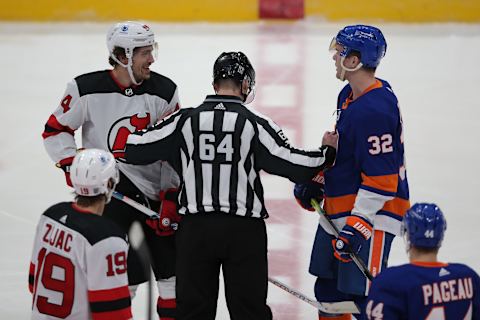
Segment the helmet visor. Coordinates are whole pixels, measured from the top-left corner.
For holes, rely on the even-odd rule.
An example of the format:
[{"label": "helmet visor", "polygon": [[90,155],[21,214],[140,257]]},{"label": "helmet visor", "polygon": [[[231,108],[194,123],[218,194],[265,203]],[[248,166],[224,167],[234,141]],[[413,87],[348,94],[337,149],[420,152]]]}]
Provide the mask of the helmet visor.
[{"label": "helmet visor", "polygon": [[[336,37],[334,37],[331,41],[329,47],[329,51],[332,55],[336,53],[338,51],[341,57],[346,57],[349,52],[349,49],[344,45],[338,41]],[[337,47],[337,46],[341,46],[341,48],[339,51]]]},{"label": "helmet visor", "polygon": [[338,43],[336,39],[336,37],[333,37],[330,43],[329,47],[329,51],[332,55],[333,54],[335,53],[337,49],[336,50],[336,46]]},{"label": "helmet visor", "polygon": [[155,61],[158,59],[158,43],[156,42],[154,42],[153,46],[152,55]]}]

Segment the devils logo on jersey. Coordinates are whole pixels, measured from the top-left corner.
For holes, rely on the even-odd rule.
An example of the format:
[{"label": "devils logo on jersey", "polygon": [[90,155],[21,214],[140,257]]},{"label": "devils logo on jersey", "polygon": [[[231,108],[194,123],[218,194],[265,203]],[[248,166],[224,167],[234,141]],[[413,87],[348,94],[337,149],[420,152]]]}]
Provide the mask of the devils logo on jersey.
[{"label": "devils logo on jersey", "polygon": [[108,146],[109,150],[117,159],[121,161],[122,160],[118,158],[123,158],[125,154],[125,147],[127,139],[129,134],[146,128],[150,123],[150,113],[140,114],[141,113],[131,116],[123,117],[116,121],[111,127],[108,134]]}]

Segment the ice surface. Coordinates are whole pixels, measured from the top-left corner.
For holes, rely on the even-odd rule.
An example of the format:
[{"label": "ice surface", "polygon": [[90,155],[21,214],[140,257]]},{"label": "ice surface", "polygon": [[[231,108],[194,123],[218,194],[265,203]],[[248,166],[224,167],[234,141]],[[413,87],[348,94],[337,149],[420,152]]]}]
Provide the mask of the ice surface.
[{"label": "ice surface", "polygon": [[[480,24],[414,25],[388,24],[380,25],[388,41],[387,53],[376,75],[389,81],[398,96],[404,118],[408,174],[412,201],[433,201],[441,207],[448,219],[448,229],[440,256],[442,260],[464,262],[480,272],[480,259],[478,252],[480,246],[479,223],[480,176],[478,166],[480,162],[479,131],[480,104],[478,99],[480,43]],[[82,73],[108,68],[105,35],[108,24],[0,24],[0,189],[0,319],[28,319],[31,302],[27,287],[28,269],[33,235],[38,216],[53,203],[73,198],[65,186],[62,172],[55,168],[44,150],[41,137],[44,123],[59,102],[68,81]],[[338,92],[343,84],[334,78],[335,68],[327,49],[331,38],[343,24],[331,24],[308,21],[296,23],[272,24],[263,22],[247,24],[153,24],[159,45],[159,60],[151,68],[170,77],[179,85],[182,106],[197,106],[207,94],[211,93],[211,71],[214,60],[222,51],[241,50],[248,55],[257,71],[257,97],[252,106],[279,122],[297,146],[315,147],[319,144],[323,131],[332,128],[334,121],[333,113]],[[283,178],[265,177],[265,191],[271,216],[268,220],[270,275],[311,297],[314,278],[307,273],[309,256],[317,219],[315,214],[303,212],[295,205],[291,195],[292,184]],[[268,302],[272,307],[275,319],[316,319],[315,308],[270,285]],[[402,239],[395,239],[389,264],[396,265],[407,262]],[[145,317],[145,288],[141,288],[134,302],[134,310],[137,320]],[[224,299],[220,298],[217,319],[229,319]]]}]

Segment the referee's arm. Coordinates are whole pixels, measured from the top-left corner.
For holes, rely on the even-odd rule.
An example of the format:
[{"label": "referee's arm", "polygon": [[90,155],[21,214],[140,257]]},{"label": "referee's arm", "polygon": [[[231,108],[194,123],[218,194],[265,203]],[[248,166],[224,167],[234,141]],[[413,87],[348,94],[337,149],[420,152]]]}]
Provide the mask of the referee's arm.
[{"label": "referee's arm", "polygon": [[180,111],[164,119],[154,126],[146,130],[138,131],[129,135],[126,145],[125,156],[126,163],[141,165],[149,164],[159,160],[168,160],[172,155],[172,150],[175,150],[175,146],[179,138],[176,134],[178,125],[181,118],[182,111]]},{"label": "referee's arm", "polygon": [[285,177],[296,183],[300,183],[307,182],[321,170],[333,165],[336,155],[336,148],[329,146],[322,146],[320,149],[309,151],[294,148],[290,144],[279,127],[266,122],[257,125],[259,135],[257,149],[257,161],[260,168],[269,173]]}]

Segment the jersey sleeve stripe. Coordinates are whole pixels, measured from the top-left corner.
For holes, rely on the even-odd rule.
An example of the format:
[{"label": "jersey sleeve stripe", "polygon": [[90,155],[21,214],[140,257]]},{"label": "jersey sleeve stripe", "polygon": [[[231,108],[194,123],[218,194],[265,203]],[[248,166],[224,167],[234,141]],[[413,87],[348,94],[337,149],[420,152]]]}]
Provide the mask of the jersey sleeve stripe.
[{"label": "jersey sleeve stripe", "polygon": [[131,311],[131,301],[128,286],[126,286],[103,290],[88,290],[88,297],[93,320],[121,319],[128,319],[132,318]]},{"label": "jersey sleeve stripe", "polygon": [[[120,299],[112,301],[96,302],[90,302],[90,307],[92,314],[117,312],[125,309],[130,311],[131,307],[131,301],[130,296],[126,298]],[[111,318],[114,319],[114,317]]]},{"label": "jersey sleeve stripe", "polygon": [[397,197],[395,197],[395,198],[386,202],[381,210],[389,212],[395,214],[396,216],[403,217],[406,212],[410,207],[410,201],[408,200]]},{"label": "jersey sleeve stripe", "polygon": [[42,138],[45,139],[51,136],[54,136],[64,132],[71,134],[73,136],[75,131],[67,126],[64,126],[59,123],[57,119],[54,115],[51,115],[48,120],[45,126],[44,132],[42,134]]},{"label": "jersey sleeve stripe", "polygon": [[362,190],[377,194],[383,196],[392,198],[393,197],[396,195],[396,192],[389,192],[375,188],[370,187],[363,185],[361,185],[359,189],[359,193],[361,189]]},{"label": "jersey sleeve stripe", "polygon": [[89,290],[88,293],[88,297],[90,302],[97,302],[110,301],[120,299],[122,299],[130,296],[128,288],[128,286],[122,286],[116,288],[101,290]]},{"label": "jersey sleeve stripe", "polygon": [[333,215],[346,212],[350,212],[354,206],[355,201],[356,197],[356,194],[351,194],[342,196],[334,197],[326,197],[325,202],[325,209],[328,215]]},{"label": "jersey sleeve stripe", "polygon": [[29,291],[32,293],[33,293],[34,281],[35,265],[32,263],[30,263],[29,273],[28,282]]},{"label": "jersey sleeve stripe", "polygon": [[130,307],[115,311],[105,312],[94,312],[92,309],[92,319],[95,320],[109,320],[113,319],[118,320],[123,320],[132,319],[132,315]]},{"label": "jersey sleeve stripe", "polygon": [[363,173],[361,174],[362,180],[362,186],[368,187],[374,190],[369,190],[375,192],[375,190],[381,191],[378,193],[382,193],[386,192],[390,195],[394,196],[397,191],[398,181],[398,174],[394,174],[378,176],[368,176]]},{"label": "jersey sleeve stripe", "polygon": [[[326,197],[325,202],[325,209],[328,215],[337,215],[342,213],[349,212],[353,209],[355,202],[356,196],[355,194],[346,195],[335,197]],[[409,200],[404,199],[396,197],[394,199],[386,201],[384,205],[380,211],[385,211],[393,214],[401,218],[410,207],[410,203]]]}]

